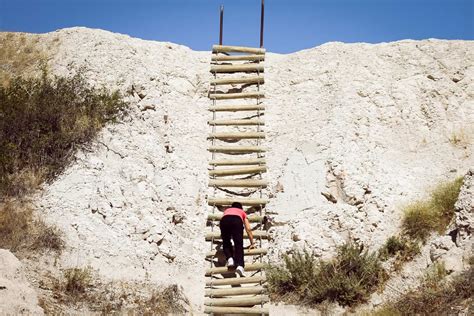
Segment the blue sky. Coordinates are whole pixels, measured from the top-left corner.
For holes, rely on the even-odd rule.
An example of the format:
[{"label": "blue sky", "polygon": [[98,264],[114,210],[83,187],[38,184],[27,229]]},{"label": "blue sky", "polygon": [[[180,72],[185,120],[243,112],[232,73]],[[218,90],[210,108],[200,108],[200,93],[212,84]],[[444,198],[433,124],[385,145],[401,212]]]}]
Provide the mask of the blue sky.
[{"label": "blue sky", "polygon": [[[224,27],[224,44],[258,46],[259,36],[260,0],[57,0],[0,0],[0,30],[42,33],[66,27],[81,26],[104,29],[146,39],[172,42],[185,45],[197,50],[207,50],[218,41],[218,17],[219,5],[223,4],[225,8]],[[285,53],[316,46],[331,41],[376,43],[405,39],[424,39],[429,38],[474,40],[474,0],[292,0],[266,0],[265,31],[265,46],[269,51]]]}]

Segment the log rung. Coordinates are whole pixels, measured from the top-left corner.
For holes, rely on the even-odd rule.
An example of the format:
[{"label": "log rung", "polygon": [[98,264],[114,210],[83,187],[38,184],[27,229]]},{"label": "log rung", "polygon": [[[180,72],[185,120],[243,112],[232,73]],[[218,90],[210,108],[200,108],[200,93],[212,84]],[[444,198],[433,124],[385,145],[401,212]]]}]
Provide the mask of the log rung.
[{"label": "log rung", "polygon": [[266,149],[262,147],[258,146],[210,146],[208,150],[215,153],[231,154],[237,155],[241,154],[262,153],[266,151]]},{"label": "log rung", "polygon": [[[249,222],[254,223],[262,223],[264,218],[265,217],[254,215],[247,216]],[[223,214],[209,214],[207,218],[207,220],[212,221],[220,221],[222,218]]]},{"label": "log rung", "polygon": [[234,202],[238,202],[242,204],[244,206],[262,206],[266,205],[269,201],[268,199],[254,198],[227,198],[209,197],[208,200],[208,205],[225,206],[229,206]]},{"label": "log rung", "polygon": [[248,188],[263,188],[267,187],[268,182],[264,180],[252,179],[210,179],[208,183],[209,187],[225,187]]},{"label": "log rung", "polygon": [[244,84],[248,85],[259,84],[264,84],[264,77],[260,75],[258,76],[254,76],[250,77],[250,76],[246,77],[234,78],[225,78],[213,79],[209,82],[211,86],[223,85]]},{"label": "log rung", "polygon": [[265,165],[266,163],[264,158],[257,158],[253,159],[222,159],[212,160],[208,163],[213,166],[228,166],[249,165]]},{"label": "log rung", "polygon": [[227,73],[246,72],[246,73],[253,72],[257,72],[259,73],[264,71],[264,66],[259,64],[235,64],[231,65],[211,65],[211,67],[210,72],[215,73]]},{"label": "log rung", "polygon": [[231,56],[221,55],[213,55],[211,59],[213,61],[264,61],[265,57],[265,55],[235,55]]},{"label": "log rung", "polygon": [[224,314],[242,314],[263,315],[269,315],[269,309],[264,307],[227,307],[209,306],[205,306],[204,311],[204,313],[209,314],[219,314],[217,315]]},{"label": "log rung", "polygon": [[[207,232],[205,235],[205,239],[206,241],[217,240],[222,240],[220,232],[216,231],[217,232]],[[257,230],[252,232],[254,239],[268,239],[270,235],[268,235],[270,234],[266,231]],[[246,232],[243,234],[244,239],[248,239],[248,236]]]},{"label": "log rung", "polygon": [[[263,255],[267,254],[267,249],[265,248],[258,248],[254,249],[244,249],[244,256],[256,256]],[[206,254],[206,258],[212,258],[216,256],[218,251],[211,251]],[[220,251],[219,251],[219,252],[223,253]]]},{"label": "log rung", "polygon": [[223,140],[230,139],[264,139],[265,137],[265,133],[263,132],[221,132],[219,133],[211,133],[208,138],[211,139],[225,139]]},{"label": "log rung", "polygon": [[218,45],[213,45],[212,50],[213,53],[241,53],[256,54],[261,55],[265,54],[266,49],[262,48],[246,47],[238,46]]},{"label": "log rung", "polygon": [[[214,267],[206,270],[206,276],[210,276],[212,274],[231,274],[235,273],[235,269],[230,269],[226,267]],[[264,268],[266,264],[262,263],[251,263],[249,264],[245,264],[245,271],[247,272],[251,272],[260,270]]]},{"label": "log rung", "polygon": [[218,169],[210,170],[209,173],[210,176],[224,176],[239,175],[248,174],[263,173],[267,171],[267,168],[264,166],[259,166],[255,167],[248,167],[236,168]]},{"label": "log rung", "polygon": [[262,92],[242,92],[238,93],[211,93],[209,94],[209,98],[215,100],[238,99],[251,98],[264,98],[264,93]]},{"label": "log rung", "polygon": [[265,290],[264,287],[260,286],[249,286],[245,287],[230,288],[218,289],[206,289],[205,292],[205,297],[221,297],[230,296],[263,294]]},{"label": "log rung", "polygon": [[236,120],[214,120],[208,121],[208,124],[212,126],[247,126],[251,125],[252,126],[260,126],[264,125],[264,120],[258,119],[240,119]]},{"label": "log rung", "polygon": [[204,303],[204,305],[211,306],[247,306],[260,305],[261,303],[265,303],[269,301],[269,297],[266,295],[258,295],[260,296],[248,297],[223,298],[218,298],[206,299]]},{"label": "log rung", "polygon": [[266,282],[266,277],[264,276],[255,276],[251,277],[238,277],[224,278],[216,279],[214,278],[206,281],[206,286],[210,286],[231,285],[235,285],[265,282]]},{"label": "log rung", "polygon": [[260,104],[261,105],[227,105],[213,106],[209,108],[209,111],[214,112],[229,112],[250,111],[263,111],[265,110],[265,106]]}]

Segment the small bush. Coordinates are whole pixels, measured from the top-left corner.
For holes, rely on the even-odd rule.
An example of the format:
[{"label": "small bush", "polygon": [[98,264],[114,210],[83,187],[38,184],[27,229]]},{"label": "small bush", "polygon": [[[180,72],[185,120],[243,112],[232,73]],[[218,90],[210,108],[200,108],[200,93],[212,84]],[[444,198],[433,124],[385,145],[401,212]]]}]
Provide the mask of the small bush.
[{"label": "small bush", "polygon": [[405,241],[395,236],[391,236],[386,242],[382,248],[381,248],[380,252],[383,258],[393,257],[394,256],[405,249],[406,245]]},{"label": "small bush", "polygon": [[64,287],[64,291],[70,295],[75,296],[85,293],[86,289],[90,287],[92,283],[92,274],[90,268],[73,268],[65,270],[64,274],[65,282]]},{"label": "small bush", "polygon": [[402,225],[402,230],[405,235],[414,240],[425,241],[433,231],[443,232],[452,220],[454,213],[454,205],[459,194],[463,179],[459,178],[453,181],[440,184],[432,191],[429,201],[418,201],[406,207]]},{"label": "small bush", "polygon": [[312,305],[327,301],[337,302],[344,306],[352,306],[365,301],[386,279],[386,274],[382,267],[378,254],[363,251],[362,247],[349,243],[338,248],[337,254],[333,260],[329,261],[316,260],[314,256],[306,251],[298,252],[291,256],[284,256],[284,266],[269,267],[267,274],[270,292],[277,298],[290,301],[297,301],[304,304]]},{"label": "small bush", "polygon": [[12,79],[8,87],[0,87],[0,196],[6,197],[11,196],[15,197],[24,195],[35,189],[44,181],[50,180],[64,169],[71,160],[75,151],[78,147],[87,145],[107,122],[115,121],[125,109],[126,105],[118,92],[110,93],[105,90],[91,88],[80,73],[75,76],[68,78],[55,77],[51,79],[45,74],[39,78],[23,79],[19,77]]},{"label": "small bush", "polygon": [[384,245],[380,248],[379,253],[381,260],[387,260],[388,258],[395,257],[396,259],[396,268],[399,268],[400,264],[407,261],[411,260],[416,255],[420,253],[420,248],[417,242],[406,239],[405,237],[392,236],[387,239]]}]

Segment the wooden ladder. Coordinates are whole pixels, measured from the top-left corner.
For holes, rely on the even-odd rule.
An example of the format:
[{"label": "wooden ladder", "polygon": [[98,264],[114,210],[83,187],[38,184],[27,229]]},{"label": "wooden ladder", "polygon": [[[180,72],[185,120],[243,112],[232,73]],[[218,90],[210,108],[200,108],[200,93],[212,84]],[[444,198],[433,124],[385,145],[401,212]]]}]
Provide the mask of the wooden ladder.
[{"label": "wooden ladder", "polygon": [[[267,171],[264,148],[261,143],[265,138],[263,117],[265,108],[262,102],[264,95],[261,88],[264,83],[264,71],[265,49],[259,48],[214,45],[212,50],[211,71],[213,78],[210,83],[209,97],[212,101],[212,105],[209,109],[213,117],[208,123],[212,131],[208,137],[211,144],[209,148],[212,158],[209,163],[209,186],[213,194],[206,199],[211,209],[207,218],[207,227],[205,239],[209,244],[210,251],[205,255],[210,267],[205,272],[206,282],[204,312],[210,314],[250,314],[269,315],[269,310],[266,304],[269,300],[266,290],[266,280],[264,269],[269,237],[266,227],[266,205],[268,201],[264,195],[263,189],[268,185],[262,175]],[[234,202],[242,203],[250,221],[257,249],[245,249],[245,277],[237,277],[235,270],[225,266],[225,258],[223,253],[219,225],[223,210]],[[244,233],[244,244],[249,237]]]}]

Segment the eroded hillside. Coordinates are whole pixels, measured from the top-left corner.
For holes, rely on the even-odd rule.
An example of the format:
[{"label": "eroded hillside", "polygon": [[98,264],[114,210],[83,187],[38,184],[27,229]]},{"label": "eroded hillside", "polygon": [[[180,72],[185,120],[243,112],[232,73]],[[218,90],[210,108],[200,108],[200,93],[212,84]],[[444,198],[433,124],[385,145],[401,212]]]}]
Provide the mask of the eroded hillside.
[{"label": "eroded hillside", "polygon": [[[424,196],[429,188],[442,181],[463,176],[474,163],[473,151],[474,119],[474,43],[467,41],[407,41],[373,44],[328,43],[315,48],[286,55],[268,53],[265,63],[266,127],[271,204],[268,209],[275,213],[271,230],[273,241],[271,260],[276,262],[281,254],[306,247],[325,259],[333,256],[336,246],[352,239],[375,250],[399,230],[402,206]],[[40,36],[41,41],[54,41],[58,46],[48,63],[51,73],[63,75],[73,74],[80,69],[92,84],[122,91],[131,103],[131,113],[123,122],[106,126],[90,151],[79,152],[74,164],[35,198],[36,209],[46,221],[64,232],[66,249],[51,268],[46,257],[34,262],[25,262],[32,270],[55,269],[90,266],[105,280],[121,280],[182,285],[195,311],[202,306],[205,244],[202,233],[205,227],[208,153],[206,149],[209,67],[210,53],[193,51],[177,44],[146,41],[99,30],[71,28]],[[416,283],[417,277],[430,264],[428,243],[417,264],[406,272],[410,281],[394,283],[403,290]],[[448,248],[462,258],[464,249],[453,244]]]}]

